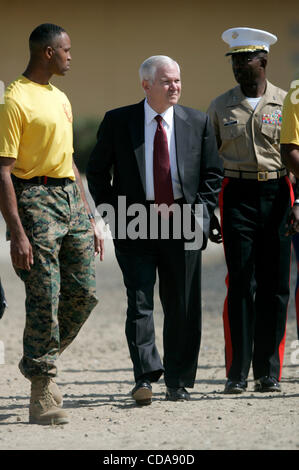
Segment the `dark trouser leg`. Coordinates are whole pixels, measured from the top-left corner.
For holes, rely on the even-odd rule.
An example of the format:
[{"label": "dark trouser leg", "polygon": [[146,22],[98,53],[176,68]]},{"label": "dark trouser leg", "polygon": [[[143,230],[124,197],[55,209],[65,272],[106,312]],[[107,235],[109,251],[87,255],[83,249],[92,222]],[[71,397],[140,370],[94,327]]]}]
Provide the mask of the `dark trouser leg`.
[{"label": "dark trouser leg", "polygon": [[297,330],[297,336],[299,340],[299,232],[292,237],[292,241],[295,253],[296,258],[297,272],[297,277],[295,291],[295,306],[296,310]]},{"label": "dark trouser leg", "polygon": [[290,249],[290,240],[285,235],[285,226],[290,206],[290,191],[285,179],[261,183],[241,181],[228,182],[223,194],[223,233],[226,259],[228,267],[228,293],[224,315],[226,323],[226,362],[228,377],[233,380],[246,379],[249,370],[252,354],[253,338],[254,342],[253,370],[255,378],[265,375],[273,375],[276,379],[280,377],[284,346],[285,325],[289,291]]},{"label": "dark trouser leg", "polygon": [[262,376],[272,376],[280,380],[284,353],[287,310],[289,295],[290,261],[291,239],[285,235],[287,220],[290,208],[290,190],[285,181],[281,180],[280,184],[265,186],[261,199],[261,211],[264,215],[264,222],[260,229],[258,237],[258,246],[256,264],[257,289],[256,294],[256,318],[254,342],[253,370],[255,380]]},{"label": "dark trouser leg", "polygon": [[[134,375],[136,381],[146,374],[152,382],[158,381],[163,372],[163,366],[157,349],[155,343],[155,334],[153,312],[153,298],[156,275],[157,258],[155,252],[147,253],[137,253],[133,251],[123,252],[116,248],[115,251],[118,262],[123,274],[124,281],[127,291],[127,297],[128,303],[126,325],[126,335],[131,359],[133,363]],[[154,242],[148,242],[148,246],[154,245]]]},{"label": "dark trouser leg", "polygon": [[184,241],[178,240],[159,240],[159,258],[158,262],[159,278],[159,291],[164,313],[164,327],[163,331],[164,351],[165,382],[168,387],[193,387],[197,368],[201,337],[201,252],[197,250],[184,251]]},{"label": "dark trouser leg", "polygon": [[225,356],[227,377],[232,380],[246,380],[248,375],[252,356],[254,313],[254,292],[255,288],[254,275],[255,244],[257,216],[257,196],[245,182],[229,181],[223,192],[222,225],[225,254],[228,271],[227,285],[228,291],[224,306],[223,316],[225,336]]}]

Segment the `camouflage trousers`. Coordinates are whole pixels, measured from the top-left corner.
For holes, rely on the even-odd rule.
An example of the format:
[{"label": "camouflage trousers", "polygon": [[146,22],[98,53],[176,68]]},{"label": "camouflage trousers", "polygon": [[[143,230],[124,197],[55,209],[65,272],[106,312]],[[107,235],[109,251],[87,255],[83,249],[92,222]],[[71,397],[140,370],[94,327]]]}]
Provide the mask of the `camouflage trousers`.
[{"label": "camouflage trousers", "polygon": [[38,375],[56,376],[57,372],[55,362],[61,353],[73,340],[97,303],[95,275],[94,244],[93,231],[80,195],[80,191],[76,183],[71,183],[63,187],[25,184],[17,182],[15,186],[19,212],[22,223],[33,249],[34,263],[30,271],[16,269],[18,276],[24,281],[26,296],[26,320],[23,339],[23,357],[19,368],[27,378]]}]

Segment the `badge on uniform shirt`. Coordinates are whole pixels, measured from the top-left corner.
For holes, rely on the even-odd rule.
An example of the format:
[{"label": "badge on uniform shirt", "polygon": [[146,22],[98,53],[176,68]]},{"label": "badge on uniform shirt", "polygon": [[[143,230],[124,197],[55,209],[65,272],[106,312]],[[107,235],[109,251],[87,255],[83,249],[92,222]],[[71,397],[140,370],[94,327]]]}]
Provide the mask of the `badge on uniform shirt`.
[{"label": "badge on uniform shirt", "polygon": [[269,114],[263,114],[262,119],[262,124],[266,124],[275,125],[281,126],[282,122],[282,112],[279,108],[277,111],[276,109],[273,113]]},{"label": "badge on uniform shirt", "polygon": [[224,126],[226,127],[227,126],[233,125],[238,123],[238,120],[230,120],[232,121],[228,121],[224,122]]}]

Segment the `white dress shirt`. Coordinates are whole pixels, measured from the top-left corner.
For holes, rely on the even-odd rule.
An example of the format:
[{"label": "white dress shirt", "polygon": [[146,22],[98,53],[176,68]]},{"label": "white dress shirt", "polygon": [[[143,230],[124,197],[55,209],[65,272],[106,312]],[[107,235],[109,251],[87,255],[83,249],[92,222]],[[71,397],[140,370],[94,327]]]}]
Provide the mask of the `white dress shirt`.
[{"label": "white dress shirt", "polygon": [[[154,138],[156,130],[158,124],[154,117],[159,114],[151,108],[145,99],[144,109],[145,113],[145,119],[144,123],[145,127],[145,157],[146,179],[146,200],[155,200],[154,188],[153,167],[153,154]],[[174,199],[178,199],[183,197],[178,173],[176,157],[175,132],[174,127],[173,108],[172,106],[163,113],[161,115],[163,119],[162,123],[167,135],[171,172]]]}]

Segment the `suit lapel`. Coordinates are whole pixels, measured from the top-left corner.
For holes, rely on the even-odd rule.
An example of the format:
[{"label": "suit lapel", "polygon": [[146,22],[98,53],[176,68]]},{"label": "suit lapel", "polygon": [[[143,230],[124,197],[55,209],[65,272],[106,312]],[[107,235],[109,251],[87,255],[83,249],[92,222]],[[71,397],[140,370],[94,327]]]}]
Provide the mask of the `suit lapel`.
[{"label": "suit lapel", "polygon": [[184,180],[184,173],[186,157],[189,153],[190,141],[190,125],[188,121],[188,117],[183,108],[178,105],[174,106],[174,120],[175,132],[176,152],[177,164],[181,185]]},{"label": "suit lapel", "polygon": [[137,104],[135,109],[130,118],[128,124],[131,136],[134,151],[142,184],[145,194],[146,192],[146,187],[145,164],[145,157],[144,118],[144,100]]}]

